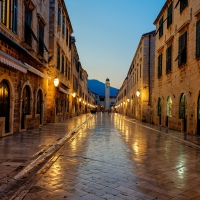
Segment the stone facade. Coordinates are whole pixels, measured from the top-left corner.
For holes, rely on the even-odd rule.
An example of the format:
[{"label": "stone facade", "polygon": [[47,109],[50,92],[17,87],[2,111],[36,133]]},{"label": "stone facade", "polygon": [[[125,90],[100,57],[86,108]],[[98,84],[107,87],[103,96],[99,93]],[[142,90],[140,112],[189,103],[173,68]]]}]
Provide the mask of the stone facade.
[{"label": "stone facade", "polygon": [[[0,94],[1,92],[0,101],[0,137],[4,136],[45,124],[47,123],[46,99],[48,76],[46,75],[48,56],[48,49],[46,48],[49,44],[48,34],[49,28],[48,24],[49,16],[49,0],[39,1],[35,0],[29,1],[18,0],[18,5],[13,5],[14,1],[8,0],[7,5],[2,2],[0,4],[1,15],[0,22]],[[42,28],[43,34],[43,38],[39,36],[39,29]],[[25,15],[30,17],[28,23],[25,19]],[[12,16],[16,14],[18,17]],[[10,16],[9,13],[13,13]]]},{"label": "stone facade", "polygon": [[[71,103],[72,99],[71,95],[72,81],[72,76],[71,53],[71,35],[73,31],[72,27],[65,4],[63,0],[57,0],[55,1],[50,1],[50,5],[49,28],[50,26],[49,33],[49,44],[50,42],[49,51],[49,65],[48,74],[51,78],[51,81],[48,82],[48,96],[47,94],[48,104],[48,122],[55,122],[64,120],[72,116],[71,113]],[[56,88],[54,85],[54,81],[55,77],[59,79],[59,84]]]},{"label": "stone facade", "polygon": [[[73,95],[73,71],[71,47],[74,41],[71,35],[73,31],[69,16],[65,5],[64,0],[44,0],[40,1],[36,0],[8,0],[6,1],[0,1],[0,137],[5,136],[28,129],[41,126],[49,122],[61,121],[80,113],[85,113],[85,106],[80,111],[73,115],[72,107],[74,99]],[[87,87],[87,73],[81,66],[81,79],[78,79],[78,97],[84,98],[87,97],[93,105],[95,97],[91,95]],[[54,82],[57,77],[59,81],[59,86],[55,87]]]},{"label": "stone facade", "polygon": [[117,112],[130,116],[139,120],[148,122],[152,122],[153,113],[153,106],[152,97],[153,93],[154,73],[154,63],[155,41],[155,36],[154,38],[155,31],[144,34],[142,36],[138,46],[130,67],[127,76],[122,85],[118,93],[117,98]]},{"label": "stone facade", "polygon": [[153,99],[154,103],[154,115],[153,119],[154,123],[177,130],[193,134],[200,134],[199,118],[200,88],[199,89],[200,82],[199,76],[200,68],[200,55],[197,55],[197,47],[200,48],[200,40],[198,40],[196,35],[197,33],[197,24],[200,23],[200,0],[177,1],[167,0],[157,17],[154,23],[156,26],[157,32],[156,39],[155,62],[155,74],[154,95]]}]

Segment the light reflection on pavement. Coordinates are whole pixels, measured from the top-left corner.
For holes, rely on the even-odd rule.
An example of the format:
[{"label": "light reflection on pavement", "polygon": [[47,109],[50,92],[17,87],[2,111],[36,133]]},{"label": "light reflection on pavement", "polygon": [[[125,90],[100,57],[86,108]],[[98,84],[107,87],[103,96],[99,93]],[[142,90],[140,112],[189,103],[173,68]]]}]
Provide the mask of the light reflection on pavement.
[{"label": "light reflection on pavement", "polygon": [[199,150],[192,148],[185,144],[154,130],[145,128],[139,124],[127,121],[118,114],[111,113],[109,117],[107,113],[98,113],[83,127],[73,136],[70,143],[63,146],[57,153],[57,159],[41,178],[28,190],[24,200],[37,199],[51,199],[55,200],[64,199],[76,200],[83,199],[89,200],[108,199],[177,199],[177,200],[200,199],[200,154]]}]

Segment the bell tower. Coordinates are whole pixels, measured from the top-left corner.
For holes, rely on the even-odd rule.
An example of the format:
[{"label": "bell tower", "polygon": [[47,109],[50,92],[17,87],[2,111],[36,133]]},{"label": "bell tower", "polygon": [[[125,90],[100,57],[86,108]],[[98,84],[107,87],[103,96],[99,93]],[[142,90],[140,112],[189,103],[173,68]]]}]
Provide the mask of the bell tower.
[{"label": "bell tower", "polygon": [[110,81],[107,77],[105,84],[105,110],[111,109],[110,108]]}]

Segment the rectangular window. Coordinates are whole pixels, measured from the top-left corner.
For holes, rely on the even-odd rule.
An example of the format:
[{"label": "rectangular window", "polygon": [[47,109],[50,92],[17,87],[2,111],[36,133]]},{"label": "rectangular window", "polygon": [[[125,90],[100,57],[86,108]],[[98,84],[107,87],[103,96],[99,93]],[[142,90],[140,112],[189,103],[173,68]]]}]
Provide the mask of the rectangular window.
[{"label": "rectangular window", "polygon": [[158,77],[161,77],[162,75],[162,52],[158,57]]},{"label": "rectangular window", "polygon": [[1,8],[1,21],[6,27],[7,23],[7,0],[2,0],[1,5],[2,3]]},{"label": "rectangular window", "polygon": [[186,8],[188,4],[188,0],[180,0],[180,13]]},{"label": "rectangular window", "polygon": [[167,15],[167,29],[172,23],[172,2],[168,8]]},{"label": "rectangular window", "polygon": [[200,19],[199,19],[196,24],[196,58],[199,58],[200,56]]},{"label": "rectangular window", "polygon": [[31,45],[31,32],[30,28],[31,30],[30,26],[31,28],[32,13],[30,10],[26,9],[25,10],[25,43],[27,43],[30,47]]},{"label": "rectangular window", "polygon": [[167,73],[171,71],[171,59],[172,49],[172,45],[171,45],[167,48],[166,53],[166,73]]},{"label": "rectangular window", "polygon": [[17,26],[18,12],[17,13],[18,9],[18,1],[17,0],[13,0],[13,12],[12,25],[12,29],[13,33],[17,34]]},{"label": "rectangular window", "polygon": [[58,47],[57,52],[57,69],[60,70],[60,49]]},{"label": "rectangular window", "polygon": [[58,4],[58,26],[62,27],[61,26],[61,8]]},{"label": "rectangular window", "polygon": [[71,76],[71,70],[69,65],[68,68],[68,80],[72,79],[70,78]]},{"label": "rectangular window", "polygon": [[44,37],[44,29],[40,24],[39,26],[39,55],[43,57],[44,53],[43,43]]},{"label": "rectangular window", "polygon": [[187,50],[186,52],[187,46],[187,32],[183,33],[179,38],[179,50],[178,57],[175,59],[178,60],[178,66],[181,66],[186,63],[187,59]]},{"label": "rectangular window", "polygon": [[33,31],[31,27],[32,15],[32,11],[27,9],[26,7],[25,10],[25,26],[24,33],[25,43],[29,45],[30,47],[31,45],[31,40],[32,42],[31,38],[32,40],[31,36],[32,36],[34,40],[38,43],[39,43],[39,41]]},{"label": "rectangular window", "polygon": [[66,43],[68,46],[69,40],[68,28],[66,26]]},{"label": "rectangular window", "polygon": [[62,35],[65,36],[65,18],[63,17],[62,32]]},{"label": "rectangular window", "polygon": [[68,64],[67,59],[66,57],[66,62],[65,71],[65,75],[68,80]]},{"label": "rectangular window", "polygon": [[62,68],[61,71],[63,75],[64,73],[64,56],[62,54]]},{"label": "rectangular window", "polygon": [[159,38],[162,37],[163,33],[163,17],[162,17],[159,22]]}]

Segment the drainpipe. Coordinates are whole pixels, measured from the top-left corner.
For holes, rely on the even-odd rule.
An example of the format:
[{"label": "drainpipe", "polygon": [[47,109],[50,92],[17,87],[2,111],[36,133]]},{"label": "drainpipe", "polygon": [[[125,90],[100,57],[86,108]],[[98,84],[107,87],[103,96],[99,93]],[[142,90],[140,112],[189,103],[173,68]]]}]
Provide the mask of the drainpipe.
[{"label": "drainpipe", "polygon": [[149,92],[148,105],[151,106],[151,99],[150,95],[151,89],[151,85],[149,84],[151,84],[150,80],[151,82],[150,77],[151,73],[150,72],[150,68],[151,58],[151,54],[150,49],[151,51],[151,35],[149,35],[149,51],[148,66],[148,83],[149,87],[147,88],[149,88]]}]

